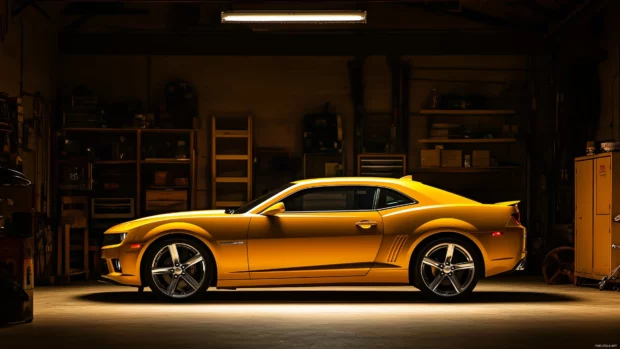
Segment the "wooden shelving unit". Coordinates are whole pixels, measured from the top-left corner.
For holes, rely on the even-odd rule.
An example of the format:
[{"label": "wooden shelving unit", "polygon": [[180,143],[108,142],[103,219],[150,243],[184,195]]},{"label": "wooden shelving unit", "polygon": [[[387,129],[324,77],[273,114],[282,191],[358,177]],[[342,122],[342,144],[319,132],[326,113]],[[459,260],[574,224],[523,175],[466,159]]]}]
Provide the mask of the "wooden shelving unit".
[{"label": "wooden shelving unit", "polygon": [[[415,165],[410,171],[414,179],[482,202],[496,202],[504,200],[525,200],[526,186],[526,146],[521,140],[519,130],[523,130],[521,117],[515,110],[509,109],[481,110],[436,110],[422,110],[414,114],[420,118],[425,118],[428,129],[427,136],[416,141],[421,144],[427,149],[441,149],[439,164],[434,167],[420,167],[421,163]],[[489,157],[485,167],[480,167],[480,156],[477,165],[473,153],[484,154],[485,150]],[[449,151],[461,151],[459,167],[454,161],[456,156]],[[469,157],[469,167],[465,167],[465,157]],[[444,155],[448,156],[444,165]],[[452,159],[449,165],[447,159]]]},{"label": "wooden shelving unit", "polygon": [[253,180],[252,171],[252,115],[244,117],[212,117],[212,144],[211,163],[212,208],[219,209],[235,208],[241,206],[252,199],[252,184]]},{"label": "wooden shelving unit", "polygon": [[[146,190],[184,190],[188,192],[188,198],[187,209],[193,209],[196,204],[196,164],[197,160],[196,147],[196,130],[190,129],[154,129],[132,128],[63,128],[58,130],[57,137],[64,135],[69,137],[86,138],[119,136],[131,137],[133,143],[135,139],[135,154],[128,159],[116,160],[95,160],[90,163],[95,166],[104,166],[112,168],[117,166],[130,167],[132,175],[135,175],[135,185],[136,191],[130,196],[135,198],[135,211],[136,217],[141,217],[145,214],[149,215],[154,212],[147,212],[144,208],[144,198]],[[159,134],[176,135],[183,138],[186,143],[187,153],[187,158],[183,159],[169,158],[149,158],[149,154],[144,154],[142,147],[150,142],[149,138],[152,138]],[[178,167],[182,172],[187,174],[189,184],[185,186],[168,185],[162,186],[148,185],[149,179],[146,173],[151,173],[156,170],[173,170]],[[73,158],[56,160],[59,165],[69,165],[77,163]],[[95,194],[84,191],[84,195],[95,197]],[[60,173],[57,173],[56,178],[61,179]],[[88,178],[91,183],[94,179]]]}]

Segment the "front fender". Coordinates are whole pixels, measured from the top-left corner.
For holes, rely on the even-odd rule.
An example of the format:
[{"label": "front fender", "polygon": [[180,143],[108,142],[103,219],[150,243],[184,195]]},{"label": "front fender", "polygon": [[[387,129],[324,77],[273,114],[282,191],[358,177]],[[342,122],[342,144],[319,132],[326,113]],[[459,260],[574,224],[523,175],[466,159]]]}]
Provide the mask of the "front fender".
[{"label": "front fender", "polygon": [[213,255],[213,256],[217,261],[216,251],[213,243],[214,239],[212,235],[202,228],[194,224],[182,222],[170,222],[152,227],[144,226],[139,229],[145,231],[145,232],[139,242],[144,245],[139,254],[138,259],[138,265],[141,265],[141,261],[145,253],[153,242],[166,235],[179,234],[187,235],[197,239],[204,243],[209,249]]},{"label": "front fender", "polygon": [[[209,244],[213,239],[212,235],[207,232],[206,230],[201,227],[194,224],[183,222],[168,222],[170,223],[165,223],[152,228],[144,233],[143,238],[144,242],[150,242],[161,236],[178,232],[182,232],[195,237],[199,239],[204,241]],[[144,227],[141,229],[149,229],[149,227]]]}]

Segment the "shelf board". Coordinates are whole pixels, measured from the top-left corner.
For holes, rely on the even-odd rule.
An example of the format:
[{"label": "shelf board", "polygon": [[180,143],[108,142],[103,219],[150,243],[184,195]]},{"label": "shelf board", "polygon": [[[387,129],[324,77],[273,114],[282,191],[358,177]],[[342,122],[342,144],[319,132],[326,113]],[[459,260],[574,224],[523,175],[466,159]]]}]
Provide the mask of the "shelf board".
[{"label": "shelf board", "polygon": [[216,207],[238,207],[242,206],[247,202],[241,201],[216,201],[215,204]]},{"label": "shelf board", "polygon": [[164,190],[179,189],[179,190],[184,189],[188,189],[191,187],[187,186],[174,186],[176,185],[162,186],[152,185],[147,187],[147,189]]},{"label": "shelf board", "polygon": [[148,164],[189,164],[191,163],[189,159],[184,159],[180,160],[174,159],[152,159],[148,160],[141,160],[141,163]]},{"label": "shelf board", "polygon": [[249,182],[249,178],[245,177],[217,177],[216,180],[217,183],[247,183]]},{"label": "shelf board", "polygon": [[95,161],[94,163],[95,165],[102,164],[135,164],[136,162],[136,160],[105,160],[101,161]]},{"label": "shelf board", "polygon": [[94,127],[88,128],[87,127],[83,128],[76,127],[76,128],[71,127],[67,128],[63,128],[59,131],[70,132],[138,132],[136,131],[145,132],[153,132],[158,133],[156,132],[169,133],[184,133],[194,131],[193,129],[164,129],[142,128],[98,128]]},{"label": "shelf board", "polygon": [[63,128],[58,131],[65,132],[134,132],[138,130],[139,129],[127,128],[76,128],[71,127],[67,128]]},{"label": "shelf board", "polygon": [[72,276],[74,276],[81,275],[86,273],[85,270],[81,269],[70,269],[67,275]]},{"label": "shelf board", "polygon": [[215,156],[216,160],[248,160],[248,155],[217,155]]},{"label": "shelf board", "polygon": [[249,134],[247,130],[216,130],[215,133],[215,137],[218,138],[248,138]]},{"label": "shelf board", "polygon": [[441,139],[421,139],[417,142],[422,143],[512,143],[516,142],[516,138],[502,138],[484,139],[478,138],[480,139],[463,139],[449,138]]},{"label": "shelf board", "polygon": [[468,167],[470,168],[462,167],[455,167],[451,168],[445,167],[421,168],[411,171],[417,173],[479,173],[492,172],[507,171],[516,170],[520,168],[519,166],[504,166],[502,167]]},{"label": "shelf board", "polygon": [[[93,164],[95,165],[116,164],[135,164],[137,160],[102,160],[100,161],[94,161]],[[81,163],[88,162],[85,160],[58,160],[57,162],[61,164],[76,163]]]},{"label": "shelf board", "polygon": [[432,109],[434,110],[420,110],[419,114],[424,115],[513,115],[517,112],[513,110],[438,110]]},{"label": "shelf board", "polygon": [[136,129],[137,131],[153,133],[186,133],[194,131],[194,129],[157,129],[149,128],[145,128],[143,129]]}]

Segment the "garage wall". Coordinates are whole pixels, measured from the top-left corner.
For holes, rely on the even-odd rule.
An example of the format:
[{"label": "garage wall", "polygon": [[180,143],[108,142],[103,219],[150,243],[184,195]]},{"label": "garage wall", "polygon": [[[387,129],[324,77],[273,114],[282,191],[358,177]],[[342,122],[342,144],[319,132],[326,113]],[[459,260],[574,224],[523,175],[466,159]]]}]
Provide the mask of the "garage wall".
[{"label": "garage wall", "polygon": [[[601,86],[601,111],[597,141],[614,139],[620,141],[620,76],[616,76],[620,73],[620,14],[620,2],[610,2],[607,6],[604,19],[606,27],[605,30],[606,43],[604,48],[607,50],[607,59],[599,64],[599,74]],[[613,122],[613,130],[609,125]]]},{"label": "garage wall", "polygon": [[[162,101],[165,82],[175,79],[187,80],[194,84],[199,98],[199,112],[203,122],[199,146],[199,207],[207,206],[210,143],[208,133],[211,115],[254,115],[254,147],[285,147],[298,155],[302,155],[302,119],[304,114],[321,111],[325,103],[329,102],[332,109],[343,117],[347,171],[347,175],[354,175],[353,160],[353,110],[350,96],[347,63],[352,57],[253,57],[151,56],[151,87],[148,86],[148,58],[144,56],[84,56],[72,55],[59,58],[59,85],[65,88],[82,84],[88,85],[103,99],[110,100],[139,99],[146,102],[149,92],[151,101]],[[527,58],[514,56],[417,56],[402,58],[411,64],[414,70],[413,77],[426,79],[455,80],[506,81],[526,79],[523,71],[464,71],[446,70],[416,71],[416,67],[523,68],[527,66]],[[365,84],[366,108],[368,112],[391,112],[391,90],[390,73],[385,56],[368,57],[365,64]],[[496,95],[506,91],[509,84],[462,83],[412,80],[411,85],[411,111],[416,112],[421,108],[431,89],[436,88],[441,92],[474,91]],[[419,167],[419,150],[423,147],[414,140],[426,136],[426,119],[412,115],[410,124],[409,169]]]},{"label": "garage wall", "polygon": [[[52,79],[51,72],[55,71],[53,67],[53,59],[56,53],[56,39],[50,30],[52,26],[35,10],[28,8],[17,17],[9,20],[7,35],[0,44],[0,91],[7,92],[12,96],[17,96],[19,92],[20,74],[20,21],[23,21],[24,35],[24,90],[31,92],[40,91],[46,96],[50,96],[52,89]],[[3,11],[5,2],[0,1]]]},{"label": "garage wall", "polygon": [[[23,44],[24,48],[23,71],[23,90],[28,93],[39,93],[48,100],[54,100],[54,74],[56,73],[55,62],[57,47],[54,22],[45,19],[42,15],[32,8],[27,8],[18,16],[12,19],[5,14],[5,2],[0,0],[0,13],[4,19],[8,19],[9,23],[5,38],[0,44],[0,91],[7,92],[12,98],[20,95],[20,21],[23,21]],[[35,170],[35,151],[25,151],[23,155],[23,172],[28,178],[33,179]],[[38,168],[39,176],[36,188],[40,188],[42,180],[42,164],[47,161],[47,146],[42,139],[39,143],[39,164]],[[32,97],[24,96],[22,100],[24,108],[24,116],[26,120],[32,118]]]}]

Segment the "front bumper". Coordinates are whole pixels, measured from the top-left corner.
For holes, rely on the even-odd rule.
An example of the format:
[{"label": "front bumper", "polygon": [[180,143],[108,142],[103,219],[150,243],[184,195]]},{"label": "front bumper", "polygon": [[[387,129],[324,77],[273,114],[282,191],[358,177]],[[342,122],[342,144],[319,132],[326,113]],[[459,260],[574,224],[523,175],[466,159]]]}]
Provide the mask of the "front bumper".
[{"label": "front bumper", "polygon": [[[101,257],[105,266],[104,267],[104,273],[100,276],[106,280],[118,284],[129,286],[142,286],[140,277],[139,258],[141,249],[131,249],[128,245],[122,244],[107,246],[103,247],[101,251]],[[107,274],[105,272],[107,268]]]}]

